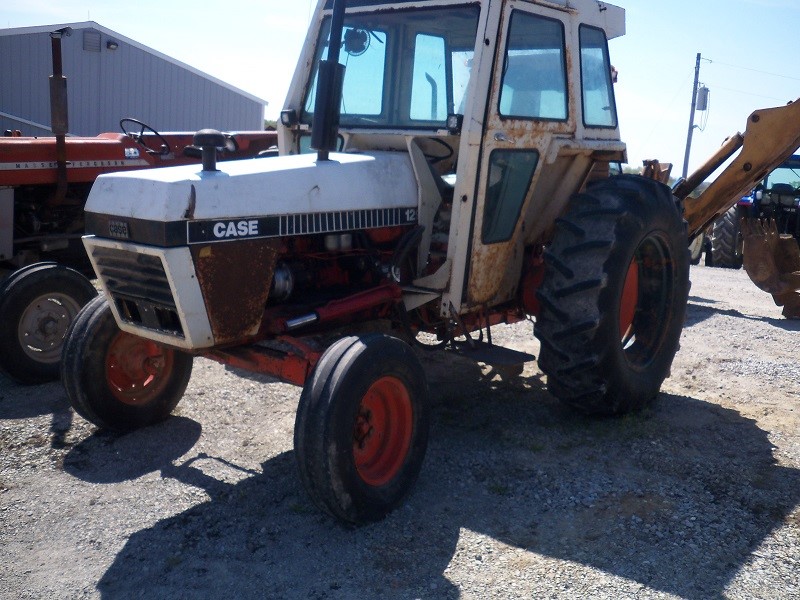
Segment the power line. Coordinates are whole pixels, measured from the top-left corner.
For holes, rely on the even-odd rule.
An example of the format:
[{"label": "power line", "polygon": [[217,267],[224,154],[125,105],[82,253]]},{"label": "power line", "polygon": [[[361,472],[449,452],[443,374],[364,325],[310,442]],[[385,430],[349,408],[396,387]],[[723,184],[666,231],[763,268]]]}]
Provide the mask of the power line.
[{"label": "power line", "polygon": [[707,59],[710,63],[718,64],[729,67],[743,70],[767,75],[795,81],[800,81],[800,78],[783,75],[760,70],[756,69],[713,60]]},{"label": "power line", "polygon": [[788,102],[785,98],[783,99],[765,95],[761,94],[753,94],[755,93],[729,88],[727,88],[715,85],[714,88],[717,89],[741,94],[756,97],[763,98],[780,102]]},{"label": "power line", "polygon": [[[685,79],[677,88],[673,96],[665,106],[667,109],[672,108],[679,94],[684,92],[693,75],[692,74],[688,74]],[[645,145],[652,139],[653,135],[658,127],[661,126],[661,122],[653,120],[653,126],[644,138],[644,143]]]}]

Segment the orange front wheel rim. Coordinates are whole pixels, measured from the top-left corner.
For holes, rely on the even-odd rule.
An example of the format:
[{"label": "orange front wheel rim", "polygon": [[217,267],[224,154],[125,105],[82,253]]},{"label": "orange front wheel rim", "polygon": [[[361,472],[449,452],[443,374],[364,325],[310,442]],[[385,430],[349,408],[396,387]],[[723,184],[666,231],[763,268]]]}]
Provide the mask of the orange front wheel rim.
[{"label": "orange front wheel rim", "polygon": [[165,389],[174,365],[174,351],[163,347],[155,343],[121,331],[113,339],[106,356],[106,379],[113,396],[122,403],[135,406],[145,405],[157,399]]},{"label": "orange front wheel rim", "polygon": [[375,381],[367,391],[361,401],[353,431],[353,453],[358,474],[365,483],[372,486],[381,486],[390,482],[400,471],[410,450],[413,427],[413,410],[409,393],[405,385],[397,377],[385,376]]}]

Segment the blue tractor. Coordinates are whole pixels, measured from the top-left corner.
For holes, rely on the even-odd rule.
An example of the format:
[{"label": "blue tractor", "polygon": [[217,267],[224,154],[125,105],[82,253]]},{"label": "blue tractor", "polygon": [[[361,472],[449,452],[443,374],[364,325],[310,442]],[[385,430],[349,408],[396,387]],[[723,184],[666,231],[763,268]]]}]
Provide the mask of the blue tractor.
[{"label": "blue tractor", "polygon": [[778,233],[792,236],[800,241],[800,155],[796,154],[790,157],[770,173],[747,195],[714,222],[711,239],[712,261],[713,266],[725,268],[741,268],[743,260],[740,222],[743,217],[770,220],[775,220]]}]

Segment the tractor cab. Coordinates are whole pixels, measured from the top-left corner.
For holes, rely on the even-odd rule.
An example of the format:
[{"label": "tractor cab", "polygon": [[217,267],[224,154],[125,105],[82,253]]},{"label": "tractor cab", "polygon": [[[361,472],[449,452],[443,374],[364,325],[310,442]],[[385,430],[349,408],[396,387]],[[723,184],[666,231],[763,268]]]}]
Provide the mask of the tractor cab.
[{"label": "tractor cab", "polygon": [[[416,249],[418,278],[425,278],[421,286],[446,292],[441,312],[502,303],[516,294],[524,248],[544,241],[552,232],[552,222],[564,209],[570,195],[595,172],[607,176],[609,163],[625,159],[625,146],[620,141],[607,39],[624,34],[624,10],[594,1],[437,1],[348,1],[337,50],[345,71],[336,96],[327,100],[338,105],[338,123],[333,150],[348,153],[406,153],[418,185],[418,223],[424,229]],[[321,93],[319,71],[331,48],[333,1],[321,1],[281,116],[280,145],[284,154],[311,152],[315,109]],[[510,269],[491,269],[491,264],[509,264]]]}]

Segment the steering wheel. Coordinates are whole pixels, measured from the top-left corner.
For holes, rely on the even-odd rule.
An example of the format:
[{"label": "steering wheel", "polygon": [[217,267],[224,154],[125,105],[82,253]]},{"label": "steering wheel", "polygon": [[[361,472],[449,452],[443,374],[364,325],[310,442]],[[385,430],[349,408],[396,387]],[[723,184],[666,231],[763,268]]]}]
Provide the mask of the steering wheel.
[{"label": "steering wheel", "polygon": [[[145,147],[148,153],[161,155],[165,155],[171,153],[171,148],[167,139],[154,129],[148,125],[134,118],[124,118],[120,120],[120,127],[123,133]],[[148,145],[144,136],[145,131],[151,132],[162,145],[160,148],[156,149]],[[138,128],[138,133],[133,132]],[[130,126],[135,124],[135,128]],[[130,129],[126,128],[126,124]]]},{"label": "steering wheel", "polygon": [[425,158],[429,161],[430,164],[435,164],[442,161],[447,159],[453,156],[454,150],[452,146],[445,141],[439,138],[434,137],[430,137],[426,138],[433,142],[437,143],[443,147],[444,147],[447,153],[443,155],[432,155],[424,153]]}]

